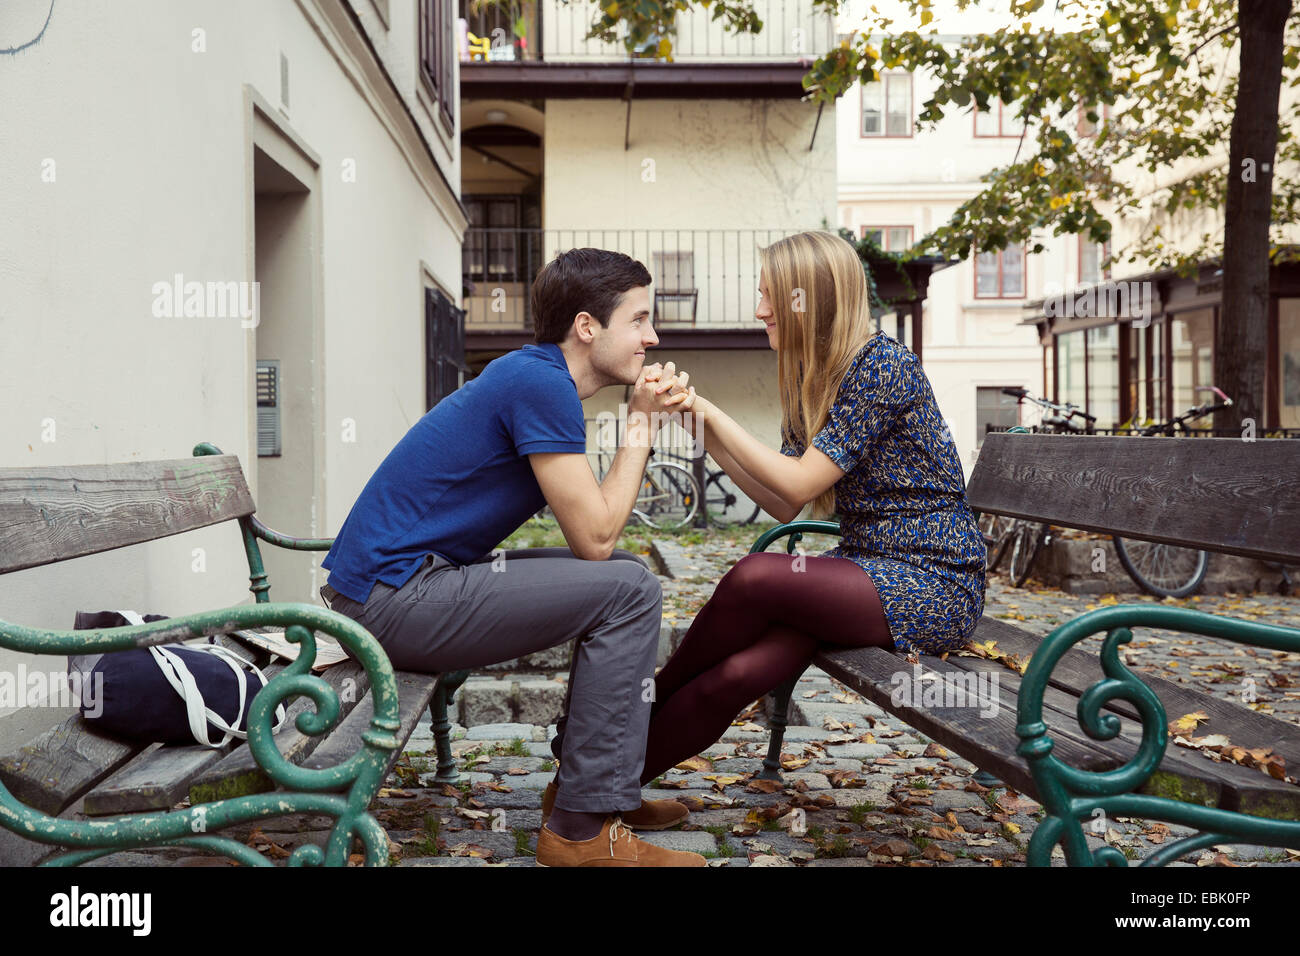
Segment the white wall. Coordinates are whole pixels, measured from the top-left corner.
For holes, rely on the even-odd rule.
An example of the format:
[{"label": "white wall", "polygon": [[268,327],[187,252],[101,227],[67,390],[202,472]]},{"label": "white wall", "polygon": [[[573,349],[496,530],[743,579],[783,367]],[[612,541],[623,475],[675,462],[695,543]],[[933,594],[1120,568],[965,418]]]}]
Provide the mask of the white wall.
[{"label": "white wall", "polygon": [[[0,60],[3,118],[0,128],[0,356],[0,468],[189,457],[193,444],[207,440],[240,457],[257,501],[253,382],[256,332],[233,317],[155,318],[153,284],[181,273],[187,281],[242,282],[254,279],[251,97],[265,101],[275,124],[319,175],[320,226],[310,241],[319,263],[316,301],[304,301],[320,335],[319,461],[301,463],[315,474],[320,493],[312,525],[280,528],[295,536],[334,535],[373,469],[424,409],[422,286],[431,278],[459,294],[461,216],[454,201],[459,159],[455,139],[431,140],[431,160],[401,108],[416,92],[394,97],[338,3],[247,0],[178,4],[155,0],[122,0],[111,5],[58,5],[40,43]],[[177,615],[251,600],[238,529],[229,524],[62,565],[0,576],[0,618],[34,626],[70,627],[76,609],[128,608]],[[0,10],[0,49],[37,35],[46,4],[19,3]],[[393,45],[414,44],[414,0],[392,0]],[[281,52],[289,61],[289,103],[281,103]],[[193,571],[193,548],[205,548],[206,573]],[[279,599],[314,600],[313,594],[272,592]],[[355,441],[344,441],[344,419],[355,422]],[[346,161],[355,161],[355,181],[345,180]],[[277,514],[258,515],[275,527]],[[16,659],[0,652],[0,667]]]}]

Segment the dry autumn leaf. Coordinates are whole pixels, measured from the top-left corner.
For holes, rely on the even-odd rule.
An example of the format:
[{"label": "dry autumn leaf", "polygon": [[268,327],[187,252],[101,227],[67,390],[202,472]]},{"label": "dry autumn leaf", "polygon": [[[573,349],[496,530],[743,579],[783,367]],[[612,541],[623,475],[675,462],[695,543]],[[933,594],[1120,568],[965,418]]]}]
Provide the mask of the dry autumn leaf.
[{"label": "dry autumn leaf", "polygon": [[1170,734],[1185,734],[1195,730],[1196,726],[1202,722],[1206,722],[1210,719],[1207,714],[1201,711],[1191,713],[1187,714],[1170,723],[1169,728]]},{"label": "dry autumn leaf", "polygon": [[739,782],[745,778],[737,775],[705,774],[704,779],[712,781],[715,789],[720,791],[726,787]]},{"label": "dry autumn leaf", "polygon": [[707,772],[712,770],[712,763],[706,758],[702,756],[695,756],[682,761],[676,765],[676,769],[680,769],[697,772]]}]

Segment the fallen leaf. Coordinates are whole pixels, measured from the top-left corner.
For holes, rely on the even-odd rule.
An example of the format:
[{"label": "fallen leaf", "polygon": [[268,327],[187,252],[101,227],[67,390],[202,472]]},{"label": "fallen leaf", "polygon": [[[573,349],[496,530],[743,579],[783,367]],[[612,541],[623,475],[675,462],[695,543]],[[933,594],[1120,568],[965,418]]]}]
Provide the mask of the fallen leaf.
[{"label": "fallen leaf", "polygon": [[891,838],[877,844],[873,848],[874,852],[883,853],[890,856],[904,857],[916,851],[913,844],[901,838]]},{"label": "fallen leaf", "polygon": [[752,792],[766,793],[771,794],[784,789],[784,784],[779,781],[760,779],[751,779],[747,784],[745,789]]},{"label": "fallen leaf", "polygon": [[956,859],[954,855],[945,851],[936,844],[928,844],[922,852],[922,857],[941,862],[952,862]]},{"label": "fallen leaf", "polygon": [[476,844],[460,844],[449,850],[449,855],[455,857],[487,858],[492,856],[492,850]]},{"label": "fallen leaf", "polygon": [[695,756],[682,761],[676,765],[675,769],[680,769],[698,772],[707,772],[712,770],[712,763],[706,758],[702,756]]},{"label": "fallen leaf", "polygon": [[1206,713],[1199,711],[1187,714],[1170,723],[1169,728],[1171,734],[1180,733],[1187,733],[1193,731],[1199,723],[1208,721],[1210,719]]},{"label": "fallen leaf", "polygon": [[724,788],[739,782],[745,778],[735,775],[707,774],[703,778],[714,782],[714,788],[720,791]]}]

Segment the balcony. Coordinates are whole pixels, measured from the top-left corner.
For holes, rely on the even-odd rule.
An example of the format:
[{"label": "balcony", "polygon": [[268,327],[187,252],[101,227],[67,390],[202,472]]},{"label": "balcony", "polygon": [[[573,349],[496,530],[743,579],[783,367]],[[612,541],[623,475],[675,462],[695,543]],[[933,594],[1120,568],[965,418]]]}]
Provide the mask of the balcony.
[{"label": "balcony", "polygon": [[463,275],[468,291],[465,298],[467,349],[512,348],[532,341],[531,284],[540,268],[560,251],[589,246],[620,251],[642,262],[652,274],[651,303],[654,325],[662,341],[669,339],[680,348],[768,348],[766,333],[753,316],[758,302],[759,248],[801,229],[690,229],[600,230],[470,227],[463,248]]},{"label": "balcony", "polygon": [[816,8],[811,0],[756,0],[754,6],[764,26],[758,34],[732,35],[704,9],[681,10],[671,36],[673,64],[654,60],[657,36],[631,55],[622,43],[587,39],[589,27],[600,14],[598,4],[587,0],[461,0],[458,34],[462,95],[471,98],[515,96],[526,83],[532,96],[544,97],[624,95],[629,85],[642,97],[704,96],[795,97],[804,95],[799,81],[813,60],[835,44],[834,18]]}]

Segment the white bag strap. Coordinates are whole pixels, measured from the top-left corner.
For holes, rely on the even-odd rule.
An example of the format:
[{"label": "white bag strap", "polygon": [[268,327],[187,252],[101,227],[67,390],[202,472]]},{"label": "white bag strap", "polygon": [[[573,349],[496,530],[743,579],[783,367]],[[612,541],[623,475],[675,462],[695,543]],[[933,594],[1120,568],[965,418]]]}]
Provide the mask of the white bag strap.
[{"label": "white bag strap", "polygon": [[[247,739],[247,732],[239,730],[227,723],[221,715],[208,708],[191,672],[179,656],[163,647],[149,646],[150,653],[168,681],[184,701],[191,732],[199,745],[216,748],[224,746],[233,737]],[[213,644],[191,647],[195,652],[211,654],[226,662],[235,674],[239,692],[239,699],[236,720],[243,715],[247,697],[248,675],[241,665],[248,667],[265,688],[267,681],[262,671],[249,661],[222,646]],[[275,721],[271,732],[278,731],[286,719],[285,707],[281,704],[276,706]],[[143,618],[135,611],[118,611],[132,625],[144,624]],[[208,738],[209,722],[225,735],[214,744]]]}]

